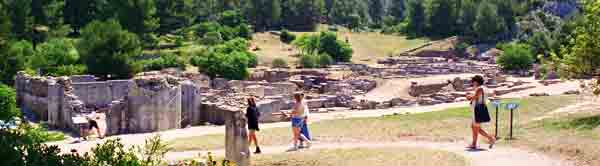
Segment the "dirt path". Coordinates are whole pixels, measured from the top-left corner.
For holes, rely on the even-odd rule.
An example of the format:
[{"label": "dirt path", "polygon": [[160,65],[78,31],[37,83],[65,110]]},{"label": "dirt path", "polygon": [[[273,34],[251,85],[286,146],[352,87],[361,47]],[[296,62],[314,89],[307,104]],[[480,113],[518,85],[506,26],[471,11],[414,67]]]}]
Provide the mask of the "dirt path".
[{"label": "dirt path", "polygon": [[[181,138],[224,133],[226,127],[222,126],[198,126],[188,128],[171,130],[159,132],[121,135],[108,137],[103,140],[94,140],[77,143],[73,143],[75,139],[69,139],[62,141],[47,143],[51,145],[57,145],[64,152],[68,152],[72,149],[76,149],[81,152],[88,152],[93,147],[107,139],[120,138],[125,146],[136,145],[140,145],[144,143],[145,139],[159,133],[165,141]],[[465,102],[459,103],[450,103],[431,106],[408,107],[402,108],[395,108],[375,110],[353,111],[348,111],[325,113],[314,113],[311,117],[311,122],[349,118],[370,117],[376,117],[384,115],[388,115],[402,113],[419,113],[437,111],[443,110],[449,108],[463,107],[469,105]],[[279,122],[277,123],[273,123],[261,124],[261,128],[268,129],[268,128],[285,127],[289,127],[289,122]]]},{"label": "dirt path", "polygon": [[[575,164],[570,162],[554,159],[547,156],[514,148],[504,147],[496,147],[490,150],[486,149],[477,150],[473,151],[469,151],[464,148],[465,143],[458,142],[454,143],[438,143],[430,142],[408,141],[400,141],[402,142],[380,143],[354,143],[350,144],[338,143],[316,143],[310,150],[321,149],[339,149],[362,148],[381,148],[400,147],[421,148],[445,151],[455,153],[465,157],[470,164],[470,166],[571,166]],[[188,151],[186,152],[174,152],[168,153],[166,157],[168,160],[187,159],[193,158],[198,156],[198,154],[206,154],[206,151]],[[282,146],[275,146],[273,147],[263,147],[263,154],[292,153],[298,153],[306,150],[303,150],[292,152],[286,152],[288,147]],[[223,155],[225,151],[221,150],[211,151],[216,155]]]}]

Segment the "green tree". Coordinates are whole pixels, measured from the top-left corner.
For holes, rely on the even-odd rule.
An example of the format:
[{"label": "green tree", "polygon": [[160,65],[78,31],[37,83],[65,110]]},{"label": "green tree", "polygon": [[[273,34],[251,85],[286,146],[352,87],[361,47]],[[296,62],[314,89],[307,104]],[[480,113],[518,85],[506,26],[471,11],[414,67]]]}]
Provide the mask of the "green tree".
[{"label": "green tree", "polygon": [[76,71],[70,72],[65,71],[68,70],[80,70],[70,65],[75,65],[79,63],[79,54],[77,50],[72,42],[66,39],[52,39],[47,42],[40,45],[36,48],[37,52],[34,56],[31,56],[30,61],[30,67],[35,70],[40,69],[44,73],[50,75],[56,76],[60,76],[63,74],[73,73],[77,73]]},{"label": "green tree", "polygon": [[26,69],[29,57],[34,55],[35,51],[32,44],[29,41],[23,40],[22,41],[14,42],[9,43],[7,48],[0,54],[0,77],[2,83],[8,84],[13,84],[15,74],[19,71]]},{"label": "green tree", "polygon": [[116,9],[116,14],[120,24],[128,30],[128,31],[136,34],[140,37],[147,42],[152,40],[151,35],[160,25],[159,23],[160,19],[156,15],[157,11],[156,4],[156,0],[110,0],[110,3],[113,8]]},{"label": "green tree", "polygon": [[12,25],[10,17],[8,10],[8,6],[7,6],[3,3],[0,2],[0,49],[4,45],[6,41],[10,38]]},{"label": "green tree", "polygon": [[497,62],[503,69],[508,71],[521,70],[526,70],[531,68],[534,62],[534,58],[533,51],[529,45],[516,43],[506,44],[502,49],[504,51],[503,54],[498,57]]},{"label": "green tree", "polygon": [[63,9],[64,17],[64,22],[71,25],[75,34],[78,35],[80,34],[80,29],[89,23],[95,20],[104,21],[115,16],[115,10],[113,9],[113,5],[110,5],[109,0],[64,0],[64,11]]},{"label": "green tree", "polygon": [[63,24],[63,9],[65,4],[64,0],[32,0],[31,5],[31,14],[33,17],[35,25],[43,25],[48,26],[52,29],[56,28]]},{"label": "green tree", "polygon": [[405,22],[407,23],[407,31],[412,35],[422,35],[426,26],[426,19],[425,8],[420,0],[407,0],[407,7],[406,12],[407,10],[406,18]]},{"label": "green tree", "polygon": [[157,30],[158,33],[162,35],[172,32],[178,29],[183,28],[190,25],[194,21],[193,8],[193,0],[156,0],[156,6],[157,10],[156,15],[159,19],[159,27]]},{"label": "green tree", "polygon": [[0,83],[0,121],[2,121],[6,122],[11,120],[16,117],[20,117],[20,112],[17,108],[16,99],[16,95],[15,90],[5,85]]},{"label": "green tree", "polygon": [[563,54],[564,71],[571,77],[580,76],[587,76],[600,73],[600,48],[600,24],[600,1],[586,1],[584,8],[584,15],[581,22],[576,27],[569,44],[561,49],[561,53]]},{"label": "green tree", "polygon": [[325,11],[324,10],[325,4],[324,0],[287,0],[282,2],[282,20],[287,20],[283,24],[287,29],[300,30],[314,30],[320,22],[323,15]]},{"label": "green tree", "polygon": [[87,25],[82,31],[82,38],[78,45],[81,57],[83,61],[87,66],[88,72],[102,78],[127,78],[131,77],[137,72],[141,70],[141,66],[134,64],[134,57],[141,55],[141,43],[136,35],[125,30],[121,26],[116,20],[110,20],[106,22],[95,21]]},{"label": "green tree", "polygon": [[427,20],[429,28],[429,34],[436,36],[448,36],[453,34],[456,22],[455,10],[456,4],[455,0],[431,0],[426,3]]},{"label": "green tree", "polygon": [[475,31],[475,36],[478,41],[484,42],[488,42],[493,41],[497,39],[498,34],[504,33],[506,31],[506,27],[503,19],[498,16],[497,9],[495,5],[491,3],[483,3],[479,6],[475,22],[473,26],[473,30]]},{"label": "green tree", "polygon": [[319,49],[319,54],[326,54],[330,56],[337,62],[348,62],[350,61],[352,57],[353,51],[350,45],[347,43],[343,41],[337,39],[337,34],[332,32],[321,32],[320,36]]},{"label": "green tree", "polygon": [[7,10],[12,24],[11,30],[15,37],[19,39],[30,39],[33,26],[33,19],[31,16],[31,0],[3,0],[3,3]]},{"label": "green tree", "polygon": [[374,24],[378,25],[382,25],[383,23],[383,18],[385,17],[386,13],[386,4],[385,0],[369,0],[369,14]]},{"label": "green tree", "polygon": [[552,34],[548,32],[534,32],[533,36],[530,37],[527,41],[528,44],[532,46],[535,54],[541,54],[547,56],[551,53],[553,52],[560,47],[555,39],[553,39],[553,34]]},{"label": "green tree", "polygon": [[281,18],[282,12],[281,0],[248,0],[247,5],[246,14],[249,20],[251,20],[253,24],[256,31],[262,31],[267,29],[279,23]]},{"label": "green tree", "polygon": [[318,55],[318,63],[320,66],[321,67],[328,67],[330,65],[334,64],[335,62],[333,58],[329,55],[325,54],[320,54],[322,55]]},{"label": "green tree", "polygon": [[468,35],[472,35],[474,33],[473,26],[476,20],[478,9],[478,3],[475,2],[475,0],[458,0],[461,2],[461,8],[457,9],[460,10],[460,15],[458,19],[458,23],[460,28],[459,31],[460,34]]},{"label": "green tree", "polygon": [[194,56],[192,60],[192,64],[198,67],[199,71],[206,74],[213,79],[219,77],[236,80],[241,80],[246,78],[249,76],[248,67],[249,62],[248,58],[244,53],[237,51],[227,54],[217,51],[211,49]]},{"label": "green tree", "polygon": [[311,54],[305,54],[301,56],[298,63],[299,63],[302,68],[315,68],[319,67],[319,57],[315,55]]}]

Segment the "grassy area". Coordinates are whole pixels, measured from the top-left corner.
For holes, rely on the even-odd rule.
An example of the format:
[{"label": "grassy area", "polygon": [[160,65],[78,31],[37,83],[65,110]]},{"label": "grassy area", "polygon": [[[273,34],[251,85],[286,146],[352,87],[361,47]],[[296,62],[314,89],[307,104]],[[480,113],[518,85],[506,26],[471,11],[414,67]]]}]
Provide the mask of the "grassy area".
[{"label": "grassy area", "polygon": [[[379,59],[394,53],[402,52],[425,44],[429,40],[423,39],[408,39],[403,36],[387,35],[376,32],[356,32],[338,31],[338,37],[342,40],[348,40],[352,46],[354,53],[352,61],[358,63],[374,64]],[[279,37],[275,35],[267,33],[258,33],[254,35],[253,43],[261,49],[254,52],[259,55],[259,63],[262,65],[267,66],[276,58],[281,58],[287,61],[291,65],[296,63],[296,58],[292,56],[300,53],[293,46],[280,42]],[[318,32],[292,32],[297,35],[312,34]]]},{"label": "grassy area", "polygon": [[[371,118],[355,118],[339,120],[323,121],[312,124],[310,126],[316,140],[327,142],[342,142],[361,141],[380,142],[399,140],[410,138],[419,138],[432,141],[468,140],[470,133],[469,125],[471,121],[471,115],[466,107],[443,111],[418,114],[386,116]],[[523,135],[528,129],[523,126],[533,119],[543,115],[553,110],[574,102],[574,97],[566,96],[551,96],[549,97],[541,97],[529,98],[521,100],[521,108],[516,119],[518,123],[515,135]],[[175,151],[196,150],[206,150],[223,148],[224,144],[224,134],[213,135],[194,137],[182,138],[172,141],[172,145]],[[264,130],[259,133],[259,142],[264,145],[285,145],[289,144],[291,136],[289,128],[276,128]],[[508,110],[500,112],[501,130],[501,137],[507,134]],[[493,129],[493,125],[486,125],[489,130]]]},{"label": "grassy area", "polygon": [[453,153],[447,152],[428,150],[409,148],[397,148],[375,149],[357,148],[359,149],[345,149],[321,150],[297,152],[293,154],[264,155],[260,155],[253,157],[253,165],[259,166],[337,166],[341,165],[346,166],[362,166],[366,165],[373,166],[403,165],[418,166],[460,166],[469,165],[463,157]]}]

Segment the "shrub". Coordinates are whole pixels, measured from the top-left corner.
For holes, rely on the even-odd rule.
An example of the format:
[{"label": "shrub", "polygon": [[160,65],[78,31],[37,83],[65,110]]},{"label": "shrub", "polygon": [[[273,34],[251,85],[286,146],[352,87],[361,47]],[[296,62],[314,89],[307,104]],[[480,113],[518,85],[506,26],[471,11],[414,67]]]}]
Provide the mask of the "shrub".
[{"label": "shrub", "polygon": [[142,61],[143,71],[161,70],[167,68],[175,68],[184,69],[185,67],[185,62],[179,58],[176,54],[169,52],[162,52],[159,58],[148,60]]},{"label": "shrub", "polygon": [[299,60],[299,64],[300,64],[302,68],[315,68],[319,67],[319,57],[314,55],[308,54],[304,54],[306,55],[302,55]]},{"label": "shrub", "polygon": [[219,23],[215,22],[204,22],[199,24],[197,29],[196,30],[197,35],[200,37],[204,37],[206,33],[211,32],[219,32],[221,26]]},{"label": "shrub", "polygon": [[321,67],[326,67],[335,63],[332,57],[326,54],[322,54],[318,56],[318,63],[320,66]]},{"label": "shrub", "polygon": [[455,54],[459,57],[465,57],[466,53],[467,53],[467,49],[469,46],[468,44],[464,42],[461,42],[459,43],[455,46],[453,51],[454,51]]},{"label": "shrub", "polygon": [[219,52],[214,49],[210,49],[195,55],[192,59],[192,64],[198,67],[199,71],[206,74],[211,78],[215,78],[219,76],[229,79],[238,80],[246,79],[249,75],[248,69],[249,60],[248,56],[244,52],[234,51],[236,52],[227,53]]},{"label": "shrub", "polygon": [[2,121],[6,122],[11,120],[16,117],[20,116],[20,112],[17,108],[16,99],[16,95],[15,90],[3,84],[0,84],[0,121]]},{"label": "shrub", "polygon": [[252,31],[249,25],[248,25],[244,23],[242,24],[240,24],[237,28],[237,32],[239,37],[247,39],[252,39]]},{"label": "shrub", "polygon": [[322,32],[317,35],[307,35],[299,37],[291,43],[303,50],[306,54],[316,54],[314,53],[323,54],[327,54],[331,56],[336,62],[348,62],[351,60],[353,52],[352,47],[347,43],[343,41],[337,39],[337,34],[330,32]]},{"label": "shrub", "polygon": [[74,64],[72,65],[63,65],[53,68],[51,68],[46,71],[48,75],[55,76],[55,77],[62,76],[66,76],[79,75],[87,73],[87,69],[85,65],[79,64]]},{"label": "shrub", "polygon": [[134,62],[134,57],[138,56],[142,53],[141,46],[141,42],[136,35],[125,30],[114,20],[109,20],[111,21],[103,22],[95,21],[87,25],[82,31],[82,38],[78,45],[81,57],[83,61],[87,66],[88,72],[102,78],[130,78],[138,72],[141,71],[141,67]]},{"label": "shrub", "polygon": [[517,70],[526,70],[531,68],[534,61],[532,50],[529,45],[524,44],[512,43],[504,46],[503,50],[503,54],[498,57],[497,62],[503,69],[508,71]]},{"label": "shrub", "polygon": [[203,43],[203,44],[210,45],[214,45],[221,44],[223,41],[224,40],[221,34],[222,33],[216,32],[208,32],[206,33],[205,33],[202,39]]},{"label": "shrub", "polygon": [[286,29],[282,30],[281,33],[280,38],[281,42],[286,43],[290,43],[296,39],[296,35],[295,35],[291,33]]},{"label": "shrub", "polygon": [[275,68],[288,68],[288,64],[287,63],[284,59],[280,58],[275,58],[272,62],[272,67]]}]

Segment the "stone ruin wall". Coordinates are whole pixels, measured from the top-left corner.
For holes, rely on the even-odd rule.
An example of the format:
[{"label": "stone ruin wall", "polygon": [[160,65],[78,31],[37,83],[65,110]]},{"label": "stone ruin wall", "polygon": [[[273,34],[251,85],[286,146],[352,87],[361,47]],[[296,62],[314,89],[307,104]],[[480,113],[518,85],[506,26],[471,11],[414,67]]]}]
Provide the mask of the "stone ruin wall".
[{"label": "stone ruin wall", "polygon": [[[21,71],[17,76],[15,83],[18,104],[24,111],[33,113],[37,120],[46,121],[53,128],[69,130],[77,132],[80,128],[72,122],[72,117],[85,116],[96,110],[98,116],[103,117],[100,121],[106,125],[105,131],[107,135],[158,131],[208,123],[225,124],[224,115],[213,109],[203,112],[201,88],[192,81],[186,80],[176,80],[165,84],[159,82],[165,79],[158,75],[150,78],[127,80],[95,81],[94,76],[50,77],[29,76]],[[159,80],[151,80],[155,77]]]}]

